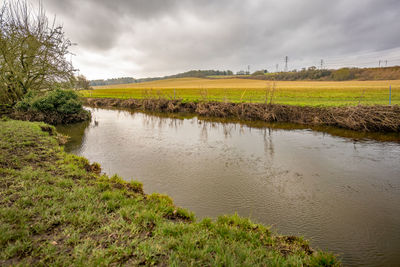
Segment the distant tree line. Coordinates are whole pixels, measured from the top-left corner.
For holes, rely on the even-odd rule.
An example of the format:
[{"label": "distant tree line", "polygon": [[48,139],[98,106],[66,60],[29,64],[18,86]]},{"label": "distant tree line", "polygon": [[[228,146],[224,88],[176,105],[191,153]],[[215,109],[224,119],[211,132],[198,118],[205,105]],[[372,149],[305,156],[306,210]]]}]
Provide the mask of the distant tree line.
[{"label": "distant tree line", "polygon": [[222,76],[233,75],[233,72],[229,70],[224,71],[216,70],[193,70],[189,71],[173,75],[163,77],[166,78],[176,78],[193,77],[204,78],[210,76]]},{"label": "distant tree line", "polygon": [[234,75],[232,71],[230,70],[226,70],[222,71],[218,70],[191,70],[186,72],[180,73],[174,75],[170,75],[161,77],[157,77],[145,78],[137,79],[136,82],[147,82],[151,81],[167,79],[176,78],[182,78],[189,77],[204,78],[212,76],[225,76]]},{"label": "distant tree line", "polygon": [[132,77],[122,77],[118,78],[114,78],[103,80],[105,79],[91,80],[90,82],[90,86],[110,85],[118,84],[122,84],[135,83],[136,81],[137,80]]},{"label": "distant tree line", "polygon": [[104,80],[105,79],[91,80],[90,82],[90,86],[112,85],[117,84],[121,84],[136,83],[153,81],[174,78],[179,78],[190,77],[205,78],[211,76],[221,76],[234,75],[231,70],[226,70],[222,71],[218,70],[193,70],[185,72],[161,77],[154,77],[135,79],[131,77],[125,77],[108,79]]},{"label": "distant tree line", "polygon": [[262,71],[257,71],[251,75],[242,78],[252,79],[293,81],[298,80],[320,80],[335,81],[358,80],[391,80],[400,79],[400,66],[380,68],[343,68],[335,70],[331,69],[318,69],[314,66],[307,69],[303,68],[301,71],[295,70],[287,72],[269,73],[265,73]]},{"label": "distant tree line", "polygon": [[230,70],[226,70],[222,71],[218,70],[191,70],[186,72],[180,73],[174,75],[170,75],[161,77],[157,77],[145,78],[137,79],[136,82],[145,82],[159,80],[175,78],[183,78],[188,77],[205,78],[211,76],[223,76],[234,75],[232,71]]}]

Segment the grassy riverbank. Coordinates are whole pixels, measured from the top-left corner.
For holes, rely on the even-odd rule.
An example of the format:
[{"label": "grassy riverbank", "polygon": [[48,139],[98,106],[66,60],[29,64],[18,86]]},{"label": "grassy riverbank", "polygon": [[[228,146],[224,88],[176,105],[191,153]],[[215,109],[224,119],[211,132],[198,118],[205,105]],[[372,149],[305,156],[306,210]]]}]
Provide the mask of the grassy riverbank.
[{"label": "grassy riverbank", "polygon": [[186,102],[191,102],[206,101],[260,103],[271,102],[279,104],[302,106],[352,106],[360,104],[365,105],[389,105],[389,85],[392,89],[391,104],[400,104],[400,80],[380,81],[272,81],[233,78],[229,79],[183,78],[170,79],[139,83],[98,86],[94,90],[82,91],[81,95],[85,97],[100,98],[118,98],[125,99],[129,98],[140,99],[157,98],[174,99],[180,99]]},{"label": "grassy riverbank", "polygon": [[86,265],[93,266],[114,264],[145,265],[195,265],[230,266],[234,265],[249,266],[257,265],[286,266],[321,266],[338,265],[336,258],[330,254],[312,250],[304,239],[292,236],[281,236],[270,231],[268,227],[252,223],[248,219],[237,216],[221,216],[215,222],[207,218],[197,223],[190,212],[174,206],[169,197],[155,194],[144,195],[141,184],[136,182],[126,183],[116,176],[110,178],[104,175],[99,175],[99,166],[95,164],[90,165],[86,159],[65,153],[58,145],[59,138],[52,127],[42,123],[35,123],[7,120],[0,123],[0,265]]}]

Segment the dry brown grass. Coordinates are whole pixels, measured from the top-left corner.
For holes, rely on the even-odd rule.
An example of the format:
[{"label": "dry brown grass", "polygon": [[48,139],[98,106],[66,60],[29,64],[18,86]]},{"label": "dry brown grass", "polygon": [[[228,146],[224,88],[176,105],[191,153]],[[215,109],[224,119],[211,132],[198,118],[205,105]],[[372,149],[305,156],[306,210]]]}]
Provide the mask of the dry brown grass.
[{"label": "dry brown grass", "polygon": [[120,99],[99,98],[97,99],[90,98],[86,100],[89,105],[96,107],[119,107],[150,111],[165,112],[189,112],[204,116],[226,118],[234,118],[246,120],[259,120],[267,122],[279,122],[294,123],[315,126],[332,126],[359,131],[370,132],[400,132],[400,106],[396,105],[392,106],[357,106],[335,107],[304,107],[274,104],[238,103],[208,102],[192,103],[194,102],[183,102],[179,100],[153,99],[130,99],[126,100]]}]

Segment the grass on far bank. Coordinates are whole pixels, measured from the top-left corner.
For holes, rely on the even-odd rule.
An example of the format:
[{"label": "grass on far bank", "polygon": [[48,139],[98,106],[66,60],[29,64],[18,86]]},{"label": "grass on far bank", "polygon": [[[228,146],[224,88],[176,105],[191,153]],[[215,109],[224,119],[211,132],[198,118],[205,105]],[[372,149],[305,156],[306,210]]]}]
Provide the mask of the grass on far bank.
[{"label": "grass on far bank", "polygon": [[400,80],[384,81],[345,81],[341,82],[331,81],[271,81],[244,79],[213,79],[191,78],[178,78],[139,83],[126,84],[120,85],[98,86],[93,90],[81,91],[81,95],[85,97],[104,98],[134,98],[138,99],[149,98],[156,98],[181,99],[187,102],[212,101],[244,102],[263,103],[272,101],[277,104],[283,104],[305,106],[335,106],[356,105],[360,104],[365,105],[389,105],[389,86],[392,86],[392,104],[400,104]]},{"label": "grass on far bank", "polygon": [[58,143],[54,128],[45,124],[8,120],[2,120],[0,127],[0,265],[36,265],[57,266],[68,265],[89,266],[120,265],[223,266],[329,266],[340,265],[332,254],[312,250],[304,239],[292,236],[280,236],[270,231],[268,227],[253,223],[249,220],[236,215],[219,217],[215,222],[207,218],[197,223],[192,213],[174,206],[170,197],[156,194],[148,195],[143,194],[141,183],[136,182],[126,183],[116,176],[110,178],[104,175],[100,175],[98,165],[90,163],[84,158],[65,153]]}]

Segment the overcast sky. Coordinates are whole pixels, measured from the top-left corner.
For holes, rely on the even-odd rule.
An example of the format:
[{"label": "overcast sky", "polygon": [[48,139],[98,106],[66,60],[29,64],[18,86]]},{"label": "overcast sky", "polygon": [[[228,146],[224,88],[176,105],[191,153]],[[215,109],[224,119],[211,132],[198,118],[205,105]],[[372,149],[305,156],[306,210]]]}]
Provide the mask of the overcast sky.
[{"label": "overcast sky", "polygon": [[324,67],[335,68],[345,65],[354,66],[377,66],[381,59],[383,65],[400,65],[400,0],[337,0],[333,1],[319,0],[187,0],[42,0],[45,9],[50,17],[56,14],[58,23],[63,25],[67,36],[77,45],[72,49],[75,54],[72,59],[75,66],[90,79],[131,76],[136,78],[154,76],[162,76],[195,69],[244,70],[250,65],[250,70],[265,69],[271,71],[284,69],[284,57],[288,56],[288,69],[307,67],[314,65],[320,66],[320,60],[324,59]]}]

